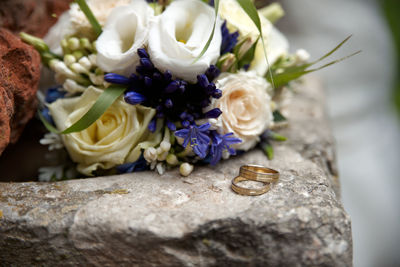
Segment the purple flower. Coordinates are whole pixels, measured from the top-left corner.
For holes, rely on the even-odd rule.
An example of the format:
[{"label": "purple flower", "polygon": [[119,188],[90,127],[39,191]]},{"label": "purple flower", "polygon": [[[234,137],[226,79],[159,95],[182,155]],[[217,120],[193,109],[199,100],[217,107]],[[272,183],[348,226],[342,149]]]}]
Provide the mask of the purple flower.
[{"label": "purple flower", "polygon": [[211,126],[209,122],[199,126],[192,124],[188,128],[179,130],[175,132],[175,136],[179,137],[184,139],[182,146],[186,148],[189,143],[192,148],[195,154],[201,158],[205,158],[207,154],[208,147],[210,142],[210,138],[208,135],[208,131]]},{"label": "purple flower", "polygon": [[224,135],[219,134],[215,131],[211,131],[212,143],[210,151],[211,159],[210,165],[216,165],[220,160],[224,151],[228,151],[230,155],[235,155],[236,153],[235,149],[231,148],[230,146],[237,143],[241,143],[242,141],[241,139],[234,137],[233,138],[233,133],[228,133]]},{"label": "purple flower", "polygon": [[222,39],[220,54],[222,55],[226,53],[234,51],[233,50],[233,49],[237,43],[239,34],[237,31],[231,34],[228,29],[226,25],[227,23],[225,20],[221,27]]}]

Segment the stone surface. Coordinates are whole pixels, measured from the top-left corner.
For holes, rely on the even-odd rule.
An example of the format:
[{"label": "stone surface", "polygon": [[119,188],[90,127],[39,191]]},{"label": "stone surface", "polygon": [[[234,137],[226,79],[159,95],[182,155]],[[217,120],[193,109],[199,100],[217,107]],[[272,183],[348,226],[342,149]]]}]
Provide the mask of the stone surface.
[{"label": "stone surface", "polygon": [[40,56],[34,48],[24,43],[7,30],[0,28],[0,155],[5,148],[10,142],[15,143],[21,134],[26,124],[33,116],[36,110],[37,101],[36,96],[40,74]]},{"label": "stone surface", "polygon": [[[352,244],[350,219],[341,204],[334,155],[334,144],[323,108],[323,96],[321,88],[315,80],[310,80],[296,90],[297,94],[289,109],[291,119],[289,128],[282,129],[281,133],[289,137],[289,141],[275,145],[275,159],[269,162],[259,149],[231,159],[215,167],[198,167],[190,177],[182,178],[175,169],[162,176],[149,172],[52,183],[0,183],[0,262],[5,265],[21,266],[28,265],[54,266],[61,263],[65,266],[83,265],[88,266],[302,266],[352,266]],[[280,170],[281,174],[279,182],[266,194],[256,197],[239,196],[230,190],[230,181],[238,172],[239,166],[246,163],[261,164]]]},{"label": "stone surface", "polygon": [[8,29],[16,34],[22,31],[39,37],[43,37],[51,26],[57,21],[57,17],[63,12],[69,8],[69,4],[72,0],[1,0],[0,17],[0,26]]}]

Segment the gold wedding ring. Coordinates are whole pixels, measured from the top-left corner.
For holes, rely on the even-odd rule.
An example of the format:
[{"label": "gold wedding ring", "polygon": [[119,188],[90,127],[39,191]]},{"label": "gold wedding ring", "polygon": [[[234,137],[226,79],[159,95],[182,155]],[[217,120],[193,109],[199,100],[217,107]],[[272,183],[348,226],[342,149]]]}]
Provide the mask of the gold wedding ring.
[{"label": "gold wedding ring", "polygon": [[266,167],[255,165],[244,165],[240,167],[240,171],[239,176],[246,178],[250,180],[262,182],[266,183],[270,183],[277,182],[279,178],[279,172],[275,170]]},{"label": "gold wedding ring", "polygon": [[[232,185],[231,186],[233,191],[237,193],[242,195],[253,196],[262,195],[270,190],[270,184],[278,181],[279,177],[279,172],[273,169],[261,166],[255,165],[244,165],[240,167],[239,176],[235,177],[232,181]],[[237,185],[240,183],[245,181],[249,181],[258,182],[263,184],[263,186],[258,188],[248,188]]]},{"label": "gold wedding ring", "polygon": [[251,188],[247,188],[239,186],[238,183],[245,181],[250,181],[244,177],[238,176],[232,180],[232,190],[239,194],[243,195],[252,196],[262,195],[270,190],[270,184],[261,182],[264,186],[260,188],[254,188],[256,189]]}]

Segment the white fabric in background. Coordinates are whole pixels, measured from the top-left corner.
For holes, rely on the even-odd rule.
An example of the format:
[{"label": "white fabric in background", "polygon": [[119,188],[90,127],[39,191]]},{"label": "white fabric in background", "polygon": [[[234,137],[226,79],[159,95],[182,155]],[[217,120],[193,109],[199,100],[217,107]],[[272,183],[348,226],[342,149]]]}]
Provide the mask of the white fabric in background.
[{"label": "white fabric in background", "polygon": [[362,0],[284,0],[283,3],[287,16],[278,24],[288,36],[293,51],[297,48],[306,48],[314,58],[319,57],[350,34],[355,36],[333,58],[346,55],[358,50],[363,50],[361,54],[317,73],[327,89],[328,108],[332,119],[332,125],[337,142],[339,171],[342,189],[342,198],[345,208],[352,218],[354,259],[354,267],[383,266],[400,266],[400,260],[400,133],[399,120],[395,115],[391,100],[392,82],[395,76],[395,56],[389,30],[386,25],[376,1]]}]

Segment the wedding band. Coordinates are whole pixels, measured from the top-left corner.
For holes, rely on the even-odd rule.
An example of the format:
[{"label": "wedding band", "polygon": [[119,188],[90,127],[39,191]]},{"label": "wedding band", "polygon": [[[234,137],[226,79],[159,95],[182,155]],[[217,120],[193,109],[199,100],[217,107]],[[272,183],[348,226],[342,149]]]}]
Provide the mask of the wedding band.
[{"label": "wedding band", "polygon": [[[231,186],[233,191],[234,191],[239,194],[249,196],[254,196],[261,195],[269,191],[270,189],[270,185],[271,184],[258,181],[256,181],[264,184],[264,186],[260,188],[254,188],[256,189],[242,187],[237,184],[244,181],[249,181],[249,179],[240,176],[236,176],[232,181],[232,185]],[[256,180],[251,180],[254,181]]]},{"label": "wedding band", "polygon": [[244,165],[240,167],[239,177],[240,176],[246,178],[246,179],[260,182],[269,183],[277,182],[279,178],[279,172],[273,169],[268,168],[266,167],[255,165]]}]

